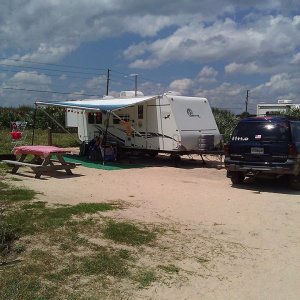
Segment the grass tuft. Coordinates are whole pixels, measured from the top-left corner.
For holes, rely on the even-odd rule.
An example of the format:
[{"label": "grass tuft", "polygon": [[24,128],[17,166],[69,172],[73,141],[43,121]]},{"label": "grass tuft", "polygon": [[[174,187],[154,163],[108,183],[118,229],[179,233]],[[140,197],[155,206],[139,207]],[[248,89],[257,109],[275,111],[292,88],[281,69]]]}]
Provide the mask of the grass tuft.
[{"label": "grass tuft", "polygon": [[[10,252],[12,244],[19,236],[16,230],[12,229],[14,228],[8,224],[7,224],[2,220],[0,220],[0,255],[4,255]],[[1,213],[0,216],[1,218]]]},{"label": "grass tuft", "polygon": [[85,257],[82,261],[82,267],[84,274],[89,275],[97,275],[101,274],[113,276],[122,277],[128,275],[128,269],[126,260],[121,257],[118,253],[110,253],[105,250],[101,251],[101,252],[94,256],[89,257]]},{"label": "grass tuft", "polygon": [[168,273],[179,273],[180,269],[180,268],[172,264],[168,265],[159,265],[158,267]]},{"label": "grass tuft", "polygon": [[140,272],[133,277],[134,280],[139,283],[139,288],[145,288],[151,285],[152,283],[153,282],[157,280],[157,278],[156,273],[152,270],[147,270]]},{"label": "grass tuft", "polygon": [[117,222],[110,220],[107,224],[106,228],[103,231],[104,237],[112,240],[119,243],[130,244],[128,245],[136,246],[151,243],[156,237],[156,233],[147,229],[141,229],[134,224],[129,223],[125,222]]},{"label": "grass tuft", "polygon": [[0,201],[25,201],[32,200],[35,196],[37,194],[35,191],[28,189],[24,188],[20,188],[12,187],[8,184],[4,182],[0,182]]}]

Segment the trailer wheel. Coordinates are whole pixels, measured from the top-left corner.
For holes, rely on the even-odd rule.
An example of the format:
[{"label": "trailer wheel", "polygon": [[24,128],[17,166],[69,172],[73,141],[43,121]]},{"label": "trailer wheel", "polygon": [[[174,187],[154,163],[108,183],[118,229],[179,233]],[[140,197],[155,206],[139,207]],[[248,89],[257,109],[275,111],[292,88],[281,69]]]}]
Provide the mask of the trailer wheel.
[{"label": "trailer wheel", "polygon": [[154,151],[156,150],[152,151],[149,151],[148,154],[150,158],[154,158],[158,155],[158,151]]},{"label": "trailer wheel", "polygon": [[231,172],[230,177],[232,184],[242,184],[245,178],[244,174],[241,172]]},{"label": "trailer wheel", "polygon": [[178,167],[181,160],[181,156],[177,154],[172,154],[171,153],[170,158],[173,163],[175,167]]}]

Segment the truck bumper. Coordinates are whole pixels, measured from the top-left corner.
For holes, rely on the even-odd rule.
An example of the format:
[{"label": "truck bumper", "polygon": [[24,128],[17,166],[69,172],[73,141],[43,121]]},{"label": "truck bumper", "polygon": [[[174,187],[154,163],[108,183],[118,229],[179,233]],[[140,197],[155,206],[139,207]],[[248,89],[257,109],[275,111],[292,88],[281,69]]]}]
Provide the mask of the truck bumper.
[{"label": "truck bumper", "polygon": [[238,172],[243,172],[245,175],[250,174],[248,175],[253,175],[261,173],[280,175],[298,175],[299,173],[299,164],[292,160],[288,160],[284,163],[266,163],[258,164],[243,162],[239,162],[227,159],[225,159],[224,164],[225,164],[225,168],[227,171]]}]

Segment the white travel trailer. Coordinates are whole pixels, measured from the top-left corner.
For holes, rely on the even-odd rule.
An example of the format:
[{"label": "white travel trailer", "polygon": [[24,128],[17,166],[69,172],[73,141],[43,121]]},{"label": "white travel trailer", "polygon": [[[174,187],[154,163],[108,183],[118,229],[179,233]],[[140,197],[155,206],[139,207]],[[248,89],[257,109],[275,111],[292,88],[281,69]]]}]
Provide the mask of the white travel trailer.
[{"label": "white travel trailer", "polygon": [[91,140],[96,136],[101,136],[125,150],[143,150],[151,154],[162,152],[181,154],[195,153],[206,150],[212,150],[217,148],[221,141],[221,136],[208,101],[206,98],[180,96],[169,93],[153,96],[144,96],[139,92],[136,97],[132,92],[121,92],[121,98],[88,99],[84,100],[74,100],[58,102],[36,102],[37,106],[47,106],[64,107],[66,112],[66,127],[77,127],[79,139],[83,142],[87,142]]},{"label": "white travel trailer", "polygon": [[277,103],[271,104],[261,103],[257,104],[257,116],[273,115],[276,114],[280,113],[284,113],[293,108],[300,108],[300,104],[294,104],[292,100],[289,100],[281,99],[277,101],[279,102]]}]

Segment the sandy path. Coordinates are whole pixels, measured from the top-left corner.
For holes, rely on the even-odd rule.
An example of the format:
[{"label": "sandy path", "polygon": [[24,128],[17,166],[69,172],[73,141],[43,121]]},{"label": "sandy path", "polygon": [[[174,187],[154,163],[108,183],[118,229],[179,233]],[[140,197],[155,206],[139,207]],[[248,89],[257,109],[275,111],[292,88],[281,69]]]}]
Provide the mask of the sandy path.
[{"label": "sandy path", "polygon": [[[32,175],[19,177],[24,180],[18,184],[27,186],[43,193],[38,199],[54,203],[72,204],[82,202],[97,202],[123,200],[132,205],[127,209],[113,213],[117,217],[133,219],[145,222],[156,222],[179,225],[186,230],[186,235],[192,237],[191,247],[197,249],[198,237],[202,236],[211,237],[225,243],[237,243],[240,247],[235,259],[220,256],[215,263],[218,276],[211,275],[204,278],[194,276],[187,282],[170,286],[156,285],[139,293],[138,298],[161,299],[300,299],[300,193],[292,191],[279,182],[247,183],[241,188],[233,188],[225,175],[225,169],[203,168],[196,165],[192,167],[177,168],[170,166],[159,166],[146,168],[115,171],[98,170],[79,167],[73,172],[79,176],[66,177],[65,175],[54,177],[43,176],[42,180],[35,180]],[[187,267],[193,269],[192,261]],[[246,251],[241,250],[244,246]]]}]

